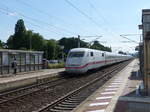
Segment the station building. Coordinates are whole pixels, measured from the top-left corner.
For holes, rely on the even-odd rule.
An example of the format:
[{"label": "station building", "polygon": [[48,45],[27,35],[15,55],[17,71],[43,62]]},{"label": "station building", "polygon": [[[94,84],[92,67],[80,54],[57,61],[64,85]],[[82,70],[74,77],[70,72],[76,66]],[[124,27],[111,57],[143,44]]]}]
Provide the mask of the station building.
[{"label": "station building", "polygon": [[8,74],[13,73],[13,67],[12,69],[11,65],[14,60],[14,58],[16,58],[17,64],[17,72],[24,72],[37,70],[42,69],[42,67],[43,53],[45,52],[41,51],[31,51],[17,50],[1,49],[0,50],[0,72],[1,76],[3,74]]}]

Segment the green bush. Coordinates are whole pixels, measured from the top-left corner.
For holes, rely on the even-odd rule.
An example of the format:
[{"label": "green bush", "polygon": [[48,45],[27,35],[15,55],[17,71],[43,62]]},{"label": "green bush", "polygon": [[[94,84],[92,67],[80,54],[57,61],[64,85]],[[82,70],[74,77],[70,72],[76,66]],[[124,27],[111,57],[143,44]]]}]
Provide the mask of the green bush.
[{"label": "green bush", "polygon": [[63,63],[58,63],[56,64],[48,64],[48,69],[60,68],[64,68],[65,64]]}]

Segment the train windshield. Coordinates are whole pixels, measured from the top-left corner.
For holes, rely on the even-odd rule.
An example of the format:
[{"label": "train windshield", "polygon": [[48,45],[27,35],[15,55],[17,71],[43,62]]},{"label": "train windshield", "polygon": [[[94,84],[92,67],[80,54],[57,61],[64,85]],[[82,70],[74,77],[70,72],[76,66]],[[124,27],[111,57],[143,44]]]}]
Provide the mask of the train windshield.
[{"label": "train windshield", "polygon": [[70,52],[68,57],[72,58],[75,57],[83,57],[84,56],[84,52]]}]

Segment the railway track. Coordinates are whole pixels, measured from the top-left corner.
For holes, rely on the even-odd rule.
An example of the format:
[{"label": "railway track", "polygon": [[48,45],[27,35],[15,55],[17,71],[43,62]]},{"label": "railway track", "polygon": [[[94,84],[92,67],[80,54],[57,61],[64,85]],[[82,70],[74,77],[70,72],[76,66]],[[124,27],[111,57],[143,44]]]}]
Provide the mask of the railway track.
[{"label": "railway track", "polygon": [[[71,78],[61,77],[60,78],[55,80],[42,83],[38,84],[32,86],[19,89],[1,94],[0,95],[0,108],[1,106],[0,111],[5,112],[2,110],[10,111],[12,105],[13,110],[12,108],[11,112],[16,112],[24,111],[25,112],[37,110],[38,112],[45,111],[47,110],[43,109],[47,107],[48,108],[52,106],[49,105],[53,105],[53,108],[49,109],[52,110],[55,112],[55,110],[60,111],[69,111],[76,107],[79,104],[84,100],[91,94],[96,90],[92,87],[91,89],[87,89],[87,92],[81,92],[81,90],[84,91],[88,85],[93,85],[95,81],[99,82],[98,86],[96,87],[98,88],[107,80],[111,77],[113,76],[108,74],[114,73],[118,69],[124,66],[120,66],[125,64],[117,64],[109,68],[109,67],[104,70],[102,69],[100,74],[96,72],[97,76],[94,76],[93,73],[82,77],[76,77]],[[69,82],[74,82],[75,85],[77,80],[78,82],[80,78],[82,79],[81,82],[84,83],[82,82],[88,83],[83,85],[83,84],[78,85],[77,89],[73,90],[74,88],[71,91],[71,89],[67,92],[64,90],[55,91],[55,89],[60,87],[61,85],[64,89],[67,88],[68,90],[68,86],[70,89],[70,85],[74,83],[69,84],[71,83]],[[38,102],[44,102],[42,101],[38,101],[39,100],[40,99],[45,101],[44,97],[46,93],[48,95],[47,99],[53,101],[47,102],[46,100],[46,103],[34,104],[35,106],[36,104],[36,108],[30,109],[28,110],[29,107],[24,105],[28,104],[31,101],[35,100],[35,102]],[[108,73],[104,73],[109,70],[111,70],[112,71]],[[94,80],[90,82],[88,80],[90,79],[94,79]],[[56,97],[57,96],[52,96],[57,94],[59,93],[60,94]],[[124,62],[127,63],[124,65],[127,65],[128,62]],[[29,104],[29,105],[33,105],[33,103]],[[19,103],[19,109],[17,106]],[[22,107],[25,107],[25,109],[22,109]],[[42,106],[42,105],[47,105],[43,107]],[[10,109],[6,108],[9,106]],[[83,95],[82,93],[87,93]],[[37,101],[36,100],[35,98],[37,98],[38,100]],[[62,91],[62,94],[59,92]],[[60,102],[60,104],[56,103],[59,102]],[[84,78],[89,77],[86,79]],[[61,96],[64,96],[62,97],[59,96],[61,95]],[[91,90],[91,92],[88,91]],[[113,68],[115,67],[116,69]],[[97,81],[100,80],[102,81]],[[30,99],[29,101],[27,100]],[[49,90],[50,88],[50,92]],[[64,95],[65,93],[65,97]],[[20,108],[21,106],[21,110]]]},{"label": "railway track", "polygon": [[71,111],[76,107],[89,96],[97,89],[113,76],[115,72],[125,67],[128,64],[126,64],[122,66],[118,66],[116,67],[112,70],[104,74],[97,78],[82,86],[77,89],[70,92],[64,96],[53,102],[49,104],[48,104],[45,106],[36,111],[33,112],[69,112]]},{"label": "railway track", "polygon": [[3,93],[0,94],[0,105],[2,105],[8,102],[10,102],[14,100],[16,100],[22,97],[24,97],[28,95],[29,95],[33,94],[32,95],[43,90],[59,85],[62,83],[63,83],[67,80],[63,77],[61,77],[61,78],[50,81],[48,81],[36,84],[26,87],[21,88],[7,92]]}]

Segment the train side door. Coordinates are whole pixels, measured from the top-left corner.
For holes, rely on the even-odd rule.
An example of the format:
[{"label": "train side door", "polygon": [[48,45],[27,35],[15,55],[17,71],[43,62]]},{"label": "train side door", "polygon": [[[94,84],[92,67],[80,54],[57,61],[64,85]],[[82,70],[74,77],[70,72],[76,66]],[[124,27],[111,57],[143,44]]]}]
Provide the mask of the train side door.
[{"label": "train side door", "polygon": [[95,57],[94,56],[94,52],[90,52],[90,68],[94,68]]},{"label": "train side door", "polygon": [[103,64],[101,65],[105,65],[106,63],[106,53],[104,52],[103,51],[102,56]]},{"label": "train side door", "polygon": [[107,61],[106,62],[107,58],[107,53],[105,52],[103,52],[104,56],[103,58],[104,60],[104,65],[106,65]]},{"label": "train side door", "polygon": [[95,58],[94,57],[94,53],[92,52],[90,52],[91,62],[92,62],[96,61],[94,60]]}]

